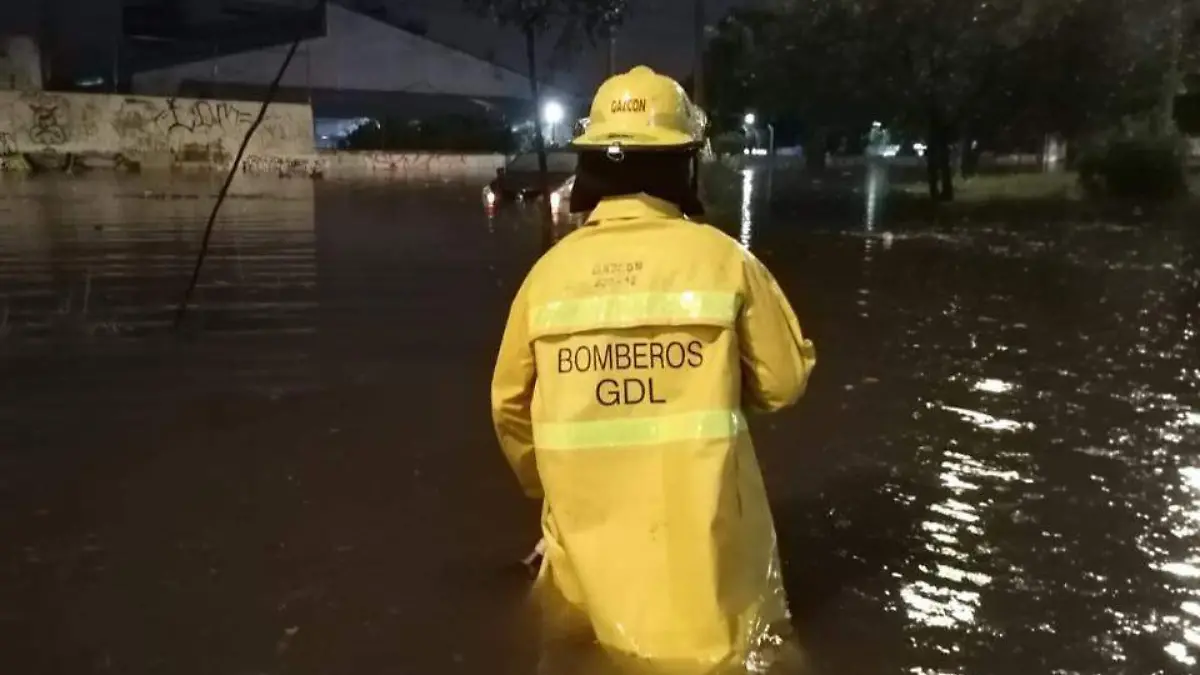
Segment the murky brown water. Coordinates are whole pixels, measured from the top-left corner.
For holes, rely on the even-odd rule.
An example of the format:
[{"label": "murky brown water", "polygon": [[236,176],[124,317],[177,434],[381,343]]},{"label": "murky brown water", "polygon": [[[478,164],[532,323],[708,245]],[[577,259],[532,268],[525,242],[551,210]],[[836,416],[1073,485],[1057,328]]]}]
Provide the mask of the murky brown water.
[{"label": "murky brown water", "polygon": [[[484,218],[476,189],[275,181],[245,182],[226,204],[195,308],[182,336],[168,334],[173,306],[182,293],[214,188],[210,185],[92,178],[0,184],[0,672],[33,674],[534,673],[540,656],[519,610],[528,583],[514,564],[536,537],[536,506],[522,502],[492,437],[486,402],[491,363],[509,298],[536,251],[537,237],[518,217]],[[731,205],[729,226],[773,268],[822,352],[810,395],[799,409],[761,422],[755,430],[776,511],[795,619],[816,673],[1125,674],[1197,672],[1200,644],[1200,236],[1103,224],[977,223],[969,229],[911,228],[884,238],[886,210],[866,227],[829,229],[821,221],[765,218],[759,201]],[[742,184],[758,191],[766,176],[753,175]]]}]

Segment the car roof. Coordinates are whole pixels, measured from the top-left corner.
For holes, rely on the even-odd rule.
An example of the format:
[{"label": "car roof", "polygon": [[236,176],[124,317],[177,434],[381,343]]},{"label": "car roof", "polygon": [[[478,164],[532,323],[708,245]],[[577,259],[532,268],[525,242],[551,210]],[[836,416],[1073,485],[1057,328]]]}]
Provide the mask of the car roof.
[{"label": "car roof", "polygon": [[[577,162],[577,156],[575,152],[550,150],[546,152],[548,171],[552,173],[575,173]],[[537,152],[529,152],[520,154],[512,158],[506,165],[506,172],[532,172],[538,170]]]}]

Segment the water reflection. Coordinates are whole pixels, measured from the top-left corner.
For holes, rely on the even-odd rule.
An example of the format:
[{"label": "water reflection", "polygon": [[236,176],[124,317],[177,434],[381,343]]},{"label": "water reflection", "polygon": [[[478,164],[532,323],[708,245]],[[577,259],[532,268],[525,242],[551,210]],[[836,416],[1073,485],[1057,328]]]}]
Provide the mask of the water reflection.
[{"label": "water reflection", "polygon": [[[169,183],[104,179],[96,180],[6,181],[2,198],[4,226],[0,228],[0,299],[10,341],[32,344],[53,337],[101,335],[143,335],[167,330],[189,276],[215,189],[207,180]],[[226,333],[312,332],[316,273],[312,183],[305,181],[273,181],[274,186],[241,179],[223,206],[195,299],[194,313],[211,329]]]},{"label": "water reflection", "polygon": [[751,248],[753,225],[753,206],[755,187],[755,177],[753,168],[748,167],[741,170],[742,181],[741,188],[740,233],[739,239],[742,245],[747,248]]},{"label": "water reflection", "polygon": [[[926,518],[920,523],[924,548],[920,574],[903,585],[900,594],[914,628],[911,635],[914,645],[930,655],[913,664],[910,672],[926,674],[961,672],[963,654],[954,635],[974,634],[987,630],[979,619],[985,599],[1002,566],[995,559],[995,551],[989,544],[989,529],[1000,505],[1032,480],[1012,467],[1022,462],[1021,456],[996,452],[1010,445],[994,434],[1032,429],[1032,425],[999,418],[986,413],[939,402],[928,402],[922,416],[950,414],[966,427],[963,432],[947,434],[950,439],[920,449],[936,463],[940,496],[929,504]],[[1016,385],[994,378],[984,378],[974,383],[969,390],[994,395],[1015,393]],[[979,401],[984,404],[1002,405],[1002,401]]]},{"label": "water reflection", "polygon": [[887,194],[889,165],[882,161],[872,160],[867,162],[864,190],[865,200],[865,214],[864,221],[865,227],[868,232],[874,231],[880,219],[881,213],[881,206]]},{"label": "water reflection", "polygon": [[[515,563],[536,531],[536,507],[521,501],[479,406],[511,297],[541,248],[536,216],[480,214],[477,188],[278,182],[228,202],[196,315],[203,329],[186,340],[157,338],[187,275],[205,212],[204,189],[146,185],[140,180],[97,189],[82,181],[0,185],[0,320],[0,529],[14,554],[0,570],[0,671],[63,674],[105,669],[243,672],[382,672],[401,662],[420,670],[525,674],[546,661],[532,632],[512,616],[529,587]],[[1194,673],[1200,653],[1200,370],[1196,363],[1198,246],[1169,232],[1106,225],[1012,229],[985,223],[950,232],[917,229],[891,240],[869,198],[866,237],[822,235],[811,213],[774,227],[761,213],[763,178],[748,170],[733,178],[722,224],[761,251],[826,355],[801,409],[755,423],[765,475],[777,504],[799,499],[822,508],[776,511],[789,586],[805,645],[829,673]],[[62,342],[48,324],[58,313],[118,324],[123,330]],[[854,175],[845,190],[882,194],[887,178]],[[553,672],[588,672],[578,652]],[[846,218],[859,229],[862,205]]]},{"label": "water reflection", "polygon": [[[1165,578],[1179,604],[1176,612],[1157,615],[1144,627],[1147,632],[1161,635],[1166,644],[1163,651],[1182,665],[1193,668],[1200,664],[1200,458],[1193,458],[1176,469],[1177,481],[1168,496],[1167,517],[1168,539],[1160,544],[1144,544],[1146,554],[1154,562],[1154,566]],[[1190,438],[1192,447],[1200,440],[1200,413],[1192,410],[1178,409],[1176,418],[1168,422],[1161,433],[1164,443],[1183,444]]]}]

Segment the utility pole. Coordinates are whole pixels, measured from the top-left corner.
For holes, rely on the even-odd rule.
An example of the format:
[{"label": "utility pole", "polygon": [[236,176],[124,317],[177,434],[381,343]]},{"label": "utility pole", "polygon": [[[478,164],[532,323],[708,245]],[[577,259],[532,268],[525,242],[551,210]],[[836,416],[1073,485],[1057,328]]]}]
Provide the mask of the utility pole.
[{"label": "utility pole", "polygon": [[704,71],[706,31],[705,0],[694,0],[694,17],[695,23],[693,77],[693,102],[699,107],[703,109],[705,101],[705,82]]},{"label": "utility pole", "polygon": [[[704,71],[706,31],[705,0],[694,0],[694,42],[693,85],[692,100],[695,106],[703,111],[705,103]],[[701,178],[702,156],[703,152],[699,151],[693,155],[691,185],[699,201],[703,203],[706,196],[704,182]]]},{"label": "utility pole", "polygon": [[57,36],[57,0],[44,0],[38,5],[39,11],[38,39],[37,43],[40,69],[41,85],[42,89],[49,89],[55,75],[54,64],[54,54],[58,45]]},{"label": "utility pole", "polygon": [[605,18],[607,27],[606,34],[607,39],[606,50],[608,76],[612,78],[617,72],[616,45],[617,35],[618,31],[624,17],[622,11],[618,10],[616,13],[606,14]]},{"label": "utility pole", "polygon": [[112,70],[112,92],[117,94],[120,90],[121,74],[122,45],[124,37],[123,31],[116,36],[114,44]]},{"label": "utility pole", "polygon": [[616,29],[610,27],[607,42],[607,60],[608,76],[611,77],[617,73],[616,56]]},{"label": "utility pole", "polygon": [[1175,127],[1174,115],[1175,109],[1175,100],[1179,92],[1182,80],[1182,60],[1185,29],[1185,19],[1187,15],[1185,0],[1169,0],[1169,12],[1168,67],[1163,80],[1160,106],[1161,124],[1163,133],[1170,133]]}]

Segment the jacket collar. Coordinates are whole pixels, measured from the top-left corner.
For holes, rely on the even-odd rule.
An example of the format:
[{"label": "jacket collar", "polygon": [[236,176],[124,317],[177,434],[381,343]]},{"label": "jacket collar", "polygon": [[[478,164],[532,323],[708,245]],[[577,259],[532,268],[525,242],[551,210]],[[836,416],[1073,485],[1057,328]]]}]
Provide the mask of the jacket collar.
[{"label": "jacket collar", "polygon": [[634,195],[628,195],[604,199],[596,207],[587,218],[587,224],[594,224],[602,221],[617,220],[684,219],[683,213],[676,205],[661,199],[642,193]]}]

